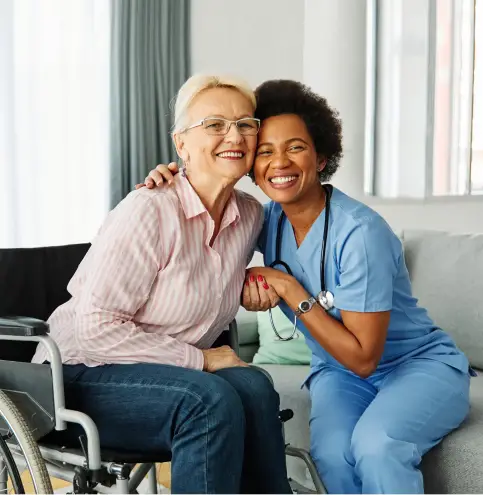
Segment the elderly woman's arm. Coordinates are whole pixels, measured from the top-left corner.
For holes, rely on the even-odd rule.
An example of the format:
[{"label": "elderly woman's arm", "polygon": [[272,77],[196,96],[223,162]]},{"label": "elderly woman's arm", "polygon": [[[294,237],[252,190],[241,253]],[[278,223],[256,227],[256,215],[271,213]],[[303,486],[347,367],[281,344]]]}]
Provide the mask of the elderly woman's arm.
[{"label": "elderly woman's arm", "polygon": [[79,303],[75,326],[75,337],[77,345],[88,358],[101,363],[129,363],[140,362],[169,364],[203,370],[204,360],[203,351],[169,336],[147,333],[133,321],[134,314],[147,302],[153,284],[163,264],[158,214],[149,197],[135,193],[130,195],[112,211],[83,263],[83,283],[79,295]]}]

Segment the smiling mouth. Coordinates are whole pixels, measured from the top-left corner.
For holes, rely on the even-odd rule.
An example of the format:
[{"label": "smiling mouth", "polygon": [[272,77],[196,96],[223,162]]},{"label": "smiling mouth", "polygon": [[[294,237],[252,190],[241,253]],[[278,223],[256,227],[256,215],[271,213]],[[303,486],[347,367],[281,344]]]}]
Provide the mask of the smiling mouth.
[{"label": "smiling mouth", "polygon": [[234,160],[242,159],[245,155],[245,153],[241,151],[230,151],[226,152],[222,152],[217,154],[216,156],[227,159]]},{"label": "smiling mouth", "polygon": [[297,180],[298,176],[294,175],[290,175],[292,176],[283,176],[273,177],[269,179],[269,182],[276,185],[283,184],[287,184]]}]

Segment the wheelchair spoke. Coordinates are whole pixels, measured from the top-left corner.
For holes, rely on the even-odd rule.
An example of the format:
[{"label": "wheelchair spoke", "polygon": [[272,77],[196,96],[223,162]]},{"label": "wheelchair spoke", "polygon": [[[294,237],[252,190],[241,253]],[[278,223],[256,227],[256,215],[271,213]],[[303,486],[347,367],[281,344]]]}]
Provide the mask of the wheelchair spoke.
[{"label": "wheelchair spoke", "polygon": [[[33,494],[37,493],[36,490],[34,480],[22,451],[17,442],[10,440],[7,444],[11,452],[16,465],[23,489],[23,493],[28,494]],[[0,495],[3,493],[20,493],[15,487],[12,476],[8,475],[7,491],[2,492],[0,489]],[[0,480],[1,479],[1,472],[0,475]]]},{"label": "wheelchair spoke", "polygon": [[[15,435],[10,430],[3,438],[8,440],[5,444],[10,452],[11,456],[11,460],[15,463],[15,467],[12,468],[12,473],[9,472],[8,465],[5,458],[0,464],[4,468],[0,468],[0,494],[5,493],[16,493],[35,494],[36,492],[34,483],[21,449],[16,441]],[[5,480],[6,480],[6,486],[4,481],[3,486],[1,480]]]},{"label": "wheelchair spoke", "polygon": [[8,493],[9,479],[8,471],[5,462],[3,462],[3,456],[1,456],[0,463],[0,494],[3,494]]},{"label": "wheelchair spoke", "polygon": [[0,390],[0,493],[52,493],[50,479],[36,442],[28,425],[18,409],[5,392]]}]

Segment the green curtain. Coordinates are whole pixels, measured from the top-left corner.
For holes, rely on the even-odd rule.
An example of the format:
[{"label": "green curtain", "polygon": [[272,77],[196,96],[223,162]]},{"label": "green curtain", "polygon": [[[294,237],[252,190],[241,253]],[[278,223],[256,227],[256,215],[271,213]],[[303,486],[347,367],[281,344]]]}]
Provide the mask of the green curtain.
[{"label": "green curtain", "polygon": [[159,163],[166,163],[176,158],[170,135],[173,118],[173,99],[181,85],[189,77],[190,63],[189,31],[190,27],[190,0],[111,0],[111,167],[110,194],[113,207],[131,191],[136,183],[143,181],[148,171]]}]

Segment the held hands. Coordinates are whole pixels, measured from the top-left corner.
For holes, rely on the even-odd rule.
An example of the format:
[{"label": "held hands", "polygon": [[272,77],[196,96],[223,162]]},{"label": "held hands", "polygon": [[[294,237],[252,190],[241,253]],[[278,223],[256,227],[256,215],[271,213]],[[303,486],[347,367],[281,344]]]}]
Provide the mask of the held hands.
[{"label": "held hands", "polygon": [[278,305],[280,298],[272,286],[268,285],[266,279],[260,274],[251,274],[248,270],[245,281],[242,296],[242,306],[249,311],[265,311]]},{"label": "held hands", "polygon": [[254,267],[247,270],[245,282],[242,297],[242,306],[249,311],[265,311],[278,305],[281,298],[283,299],[286,291],[295,279],[284,272],[272,268],[264,267]]},{"label": "held hands", "polygon": [[176,162],[172,162],[167,165],[163,164],[159,164],[155,169],[151,170],[149,174],[145,179],[144,184],[138,184],[135,186],[136,190],[145,187],[151,189],[166,183],[169,185],[172,184],[174,176],[179,172],[178,164]]},{"label": "held hands", "polygon": [[216,348],[214,348],[203,350],[202,351],[204,358],[204,365],[203,370],[209,372],[214,372],[224,368],[239,367],[248,367],[249,365],[240,359],[234,351],[233,349],[226,345]]}]

